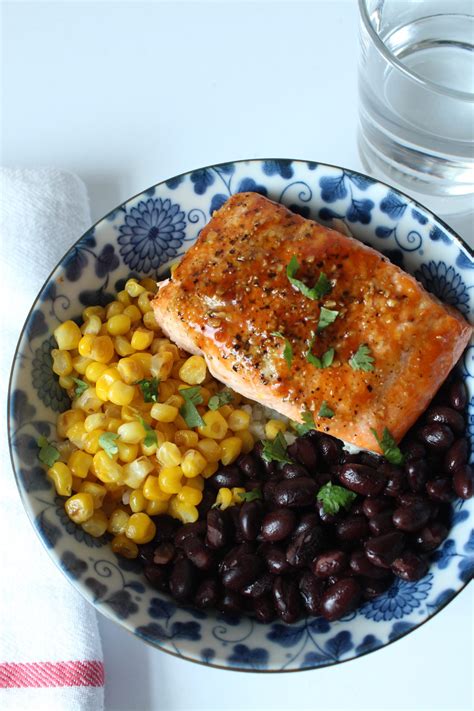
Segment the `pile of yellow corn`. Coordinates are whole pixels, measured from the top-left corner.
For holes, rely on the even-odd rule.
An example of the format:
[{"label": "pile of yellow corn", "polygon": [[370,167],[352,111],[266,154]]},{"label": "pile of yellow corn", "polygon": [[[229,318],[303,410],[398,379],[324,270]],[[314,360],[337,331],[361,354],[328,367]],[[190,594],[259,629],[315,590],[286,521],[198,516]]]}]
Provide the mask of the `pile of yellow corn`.
[{"label": "pile of yellow corn", "polygon": [[[71,399],[71,408],[58,416],[57,427],[59,458],[47,471],[59,495],[66,496],[65,509],[69,517],[91,535],[98,537],[107,532],[113,534],[112,550],[130,559],[138,555],[137,545],[151,541],[156,533],[152,516],[166,513],[184,522],[196,521],[205,480],[217,470],[219,463],[230,464],[243,452],[250,452],[255,442],[249,429],[250,413],[238,407],[241,397],[232,391],[230,403],[208,409],[209,399],[223,388],[208,372],[204,358],[187,354],[164,337],[155,319],[150,302],[156,291],[156,283],[149,278],[138,281],[131,278],[108,306],[91,306],[83,309],[81,326],[68,319],[53,331],[58,347],[52,351],[53,369]],[[223,508],[241,502],[240,489],[220,489],[215,502]],[[186,416],[187,393],[181,391],[192,388],[195,396],[191,410],[201,423],[193,427],[195,419]],[[268,431],[282,429],[282,422],[267,422]]]}]

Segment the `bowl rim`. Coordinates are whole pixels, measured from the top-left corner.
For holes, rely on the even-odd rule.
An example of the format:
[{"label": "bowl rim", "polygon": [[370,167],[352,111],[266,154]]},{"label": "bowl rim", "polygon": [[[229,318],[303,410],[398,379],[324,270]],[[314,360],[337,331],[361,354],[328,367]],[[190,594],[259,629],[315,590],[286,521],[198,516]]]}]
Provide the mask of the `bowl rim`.
[{"label": "bowl rim", "polygon": [[47,546],[44,539],[40,536],[28,511],[26,492],[21,485],[15,463],[12,444],[12,428],[11,399],[14,388],[14,371],[21,343],[31,316],[54,273],[59,268],[70,251],[92,230],[110,215],[152,189],[164,185],[171,179],[183,177],[195,172],[232,164],[253,163],[262,163],[266,161],[288,161],[301,164],[315,163],[319,166],[346,171],[369,179],[375,184],[379,184],[403,196],[410,205],[424,210],[450,234],[456,242],[464,248],[473,261],[474,249],[448,225],[428,208],[407,194],[392,185],[357,170],[330,163],[293,158],[251,158],[223,161],[185,171],[143,189],[120,203],[96,221],[72,243],[49,273],[37,294],[24,320],[14,352],[9,374],[7,398],[7,433],[10,461],[15,481],[25,514],[36,535],[49,557],[66,579],[96,611],[151,647],[174,657],[207,667],[243,673],[266,674],[286,674],[305,671],[311,671],[341,665],[376,652],[397,642],[426,624],[456,598],[472,582],[468,580],[434,612],[419,623],[382,645],[345,659],[318,665],[292,669],[250,669],[205,662],[193,657],[176,653],[144,637],[128,626],[125,620],[121,620],[85,596],[81,581],[71,578],[60,564],[58,559]]}]

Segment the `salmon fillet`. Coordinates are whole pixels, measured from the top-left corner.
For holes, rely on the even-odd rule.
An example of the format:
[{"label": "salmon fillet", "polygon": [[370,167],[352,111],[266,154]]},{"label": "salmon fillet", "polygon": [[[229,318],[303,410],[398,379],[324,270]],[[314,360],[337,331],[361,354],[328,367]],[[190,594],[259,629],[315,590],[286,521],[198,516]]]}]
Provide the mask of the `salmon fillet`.
[{"label": "salmon fillet", "polygon": [[[383,255],[354,239],[304,218],[254,192],[234,194],[214,215],[167,282],[162,282],[153,303],[156,318],[165,334],[182,348],[194,354],[203,354],[212,374],[234,390],[299,422],[306,411],[312,413],[316,428],[360,447],[381,452],[371,429],[380,434],[386,426],[398,442],[425,408],[460,356],[471,336],[472,328],[457,311],[432,297],[414,278],[389,262]],[[311,288],[323,273],[329,281],[329,291],[321,298],[309,298],[287,277],[287,267],[294,256],[298,263],[296,278]],[[366,344],[374,370],[354,369],[349,361]],[[334,348],[332,364],[317,368],[308,353],[320,359]],[[334,321],[321,330],[326,309],[339,312]],[[334,413],[330,418],[324,405]]]}]

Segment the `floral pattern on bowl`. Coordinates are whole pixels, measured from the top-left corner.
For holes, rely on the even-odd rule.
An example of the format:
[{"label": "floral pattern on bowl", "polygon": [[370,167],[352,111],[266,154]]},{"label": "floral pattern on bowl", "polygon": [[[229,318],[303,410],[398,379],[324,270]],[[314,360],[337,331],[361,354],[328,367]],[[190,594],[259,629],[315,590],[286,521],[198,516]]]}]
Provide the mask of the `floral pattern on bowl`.
[{"label": "floral pattern on bowl", "polygon": [[[167,272],[170,262],[187,250],[211,215],[231,194],[241,191],[258,191],[302,214],[327,224],[335,218],[345,221],[354,236],[382,252],[421,281],[427,289],[468,316],[473,313],[474,283],[474,256],[454,233],[427,210],[398,191],[361,174],[333,166],[311,162],[271,159],[236,162],[207,167],[167,180],[128,200],[101,220],[72,247],[42,289],[28,317],[18,345],[11,378],[9,404],[9,434],[12,462],[23,504],[50,555],[74,585],[98,610],[155,646],[182,657],[218,667],[259,671],[297,670],[332,665],[373,651],[412,631],[446,605],[474,575],[474,501],[454,501],[453,530],[438,552],[426,577],[415,583],[397,581],[386,593],[340,621],[330,623],[321,618],[309,618],[295,625],[276,623],[264,626],[246,617],[232,617],[180,607],[146,585],[137,562],[117,558],[108,547],[107,537],[95,540],[69,521],[36,459],[38,435],[54,438],[56,414],[69,406],[51,371],[52,331],[59,321],[77,317],[86,305],[108,303],[130,275],[159,276]],[[474,440],[474,344],[470,345],[462,358],[461,369],[469,394],[468,436]]]}]

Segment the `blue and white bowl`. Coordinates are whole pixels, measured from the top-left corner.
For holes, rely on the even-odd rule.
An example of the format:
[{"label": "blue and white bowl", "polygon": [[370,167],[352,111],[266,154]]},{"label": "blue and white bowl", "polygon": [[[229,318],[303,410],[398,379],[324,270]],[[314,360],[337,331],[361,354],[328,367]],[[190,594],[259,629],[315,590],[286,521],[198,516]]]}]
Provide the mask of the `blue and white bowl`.
[{"label": "blue and white bowl", "polygon": [[[419,279],[425,287],[472,319],[474,292],[474,257],[471,250],[433,214],[398,191],[361,174],[330,165],[292,160],[252,160],[211,166],[172,178],[128,200],[93,226],[70,249],[42,289],[31,310],[19,341],[10,382],[9,431],[13,467],[25,509],[52,559],[87,600],[101,612],[155,646],[177,656],[215,666],[243,670],[276,671],[315,668],[349,660],[387,645],[424,623],[446,605],[467,583],[474,572],[474,500],[454,502],[453,526],[425,578],[415,583],[397,581],[389,591],[340,621],[330,623],[321,618],[309,618],[293,626],[280,623],[261,625],[245,617],[234,617],[186,609],[148,587],[137,563],[115,557],[105,539],[94,539],[69,520],[37,460],[37,439],[40,434],[55,439],[55,416],[69,405],[51,370],[52,331],[61,320],[77,317],[86,305],[107,303],[130,275],[160,275],[195,242],[201,228],[233,192],[258,191],[302,214],[325,223],[335,218],[343,219],[355,237],[369,244]],[[460,366],[469,394],[468,435],[474,439],[474,344],[468,346]]]}]

